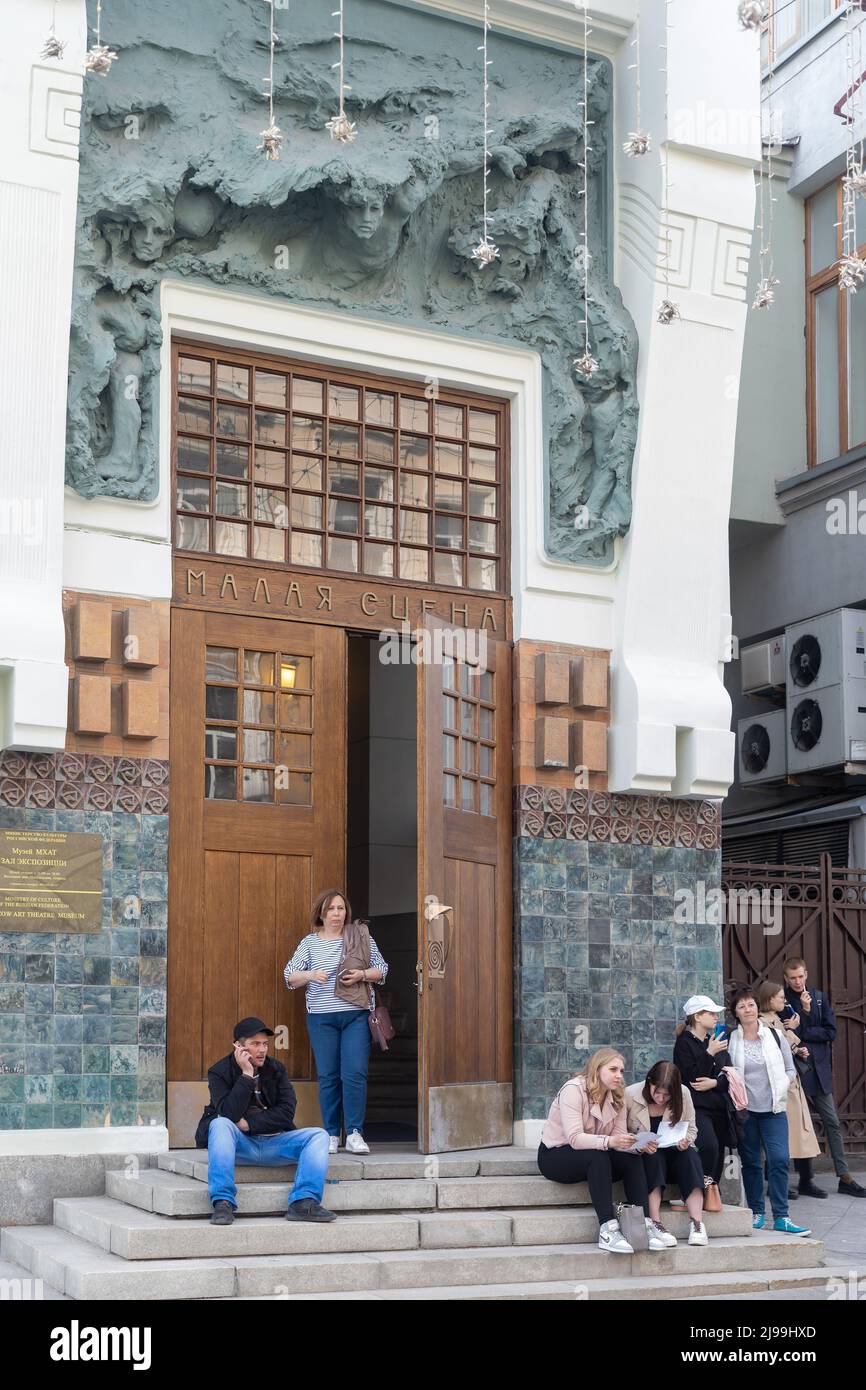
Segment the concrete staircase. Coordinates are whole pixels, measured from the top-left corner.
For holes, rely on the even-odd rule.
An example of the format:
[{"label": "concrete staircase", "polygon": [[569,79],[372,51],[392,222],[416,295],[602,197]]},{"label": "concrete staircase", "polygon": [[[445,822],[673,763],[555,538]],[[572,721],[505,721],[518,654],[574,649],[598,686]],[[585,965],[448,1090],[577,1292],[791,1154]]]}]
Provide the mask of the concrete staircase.
[{"label": "concrete staircase", "polygon": [[286,1298],[418,1300],[504,1300],[681,1299],[821,1285],[835,1272],[822,1266],[822,1242],[752,1231],[750,1212],[734,1206],[707,1217],[708,1247],[687,1247],[687,1214],[663,1209],[664,1224],[684,1243],[665,1252],[616,1257],[597,1250],[597,1225],[585,1185],[565,1189],[539,1176],[533,1151],[507,1148],[429,1157],[382,1144],[368,1157],[335,1156],[331,1161],[324,1202],[341,1216],[324,1226],[284,1221],[292,1168],[237,1168],[239,1213],[232,1227],[210,1226],[206,1153],[186,1150],[160,1155],[157,1168],[108,1172],[105,1197],[55,1199],[53,1226],[10,1227],[0,1232],[0,1259],[60,1295],[81,1300]]}]

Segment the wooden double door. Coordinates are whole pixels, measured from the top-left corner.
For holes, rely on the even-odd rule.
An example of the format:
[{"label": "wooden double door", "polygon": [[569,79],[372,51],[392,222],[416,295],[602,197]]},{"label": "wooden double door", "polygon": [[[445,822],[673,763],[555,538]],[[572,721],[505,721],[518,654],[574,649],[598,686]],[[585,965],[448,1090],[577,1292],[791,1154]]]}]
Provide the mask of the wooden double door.
[{"label": "wooden double door", "polygon": [[[297,1123],[319,1123],[315,1072],[305,1028],[303,991],[286,990],[283,969],[309,927],[311,903],[320,891],[345,884],[347,801],[347,633],[342,627],[175,607],[172,616],[171,691],[171,784],[168,963],[168,1115],[172,1144],[189,1145],[206,1095],[206,1069],[231,1049],[233,1025],[240,1017],[258,1015],[276,1029],[275,1052],[290,1073],[299,1098]],[[512,1142],[511,731],[510,645],[488,637],[482,659],[417,660],[418,929],[417,948],[419,1147],[425,1153]]]}]

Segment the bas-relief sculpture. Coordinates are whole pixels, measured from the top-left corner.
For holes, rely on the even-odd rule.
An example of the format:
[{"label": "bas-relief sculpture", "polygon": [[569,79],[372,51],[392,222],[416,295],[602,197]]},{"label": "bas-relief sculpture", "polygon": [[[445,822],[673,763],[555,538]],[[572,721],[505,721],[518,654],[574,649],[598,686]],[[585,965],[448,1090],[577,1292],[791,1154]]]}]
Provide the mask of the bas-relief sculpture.
[{"label": "bas-relief sculpture", "polygon": [[468,256],[480,236],[482,148],[477,31],[469,26],[370,0],[356,20],[364,35],[346,34],[352,89],[346,107],[360,134],[350,146],[333,145],[323,126],[334,108],[331,0],[291,8],[291,28],[276,50],[275,105],[285,140],[279,162],[255,152],[266,109],[259,93],[266,62],[264,7],[256,0],[194,0],[180,12],[167,0],[154,0],[146,7],[116,0],[111,9],[111,43],[122,52],[107,79],[89,79],[82,141],[76,284],[72,326],[68,481],[80,494],[150,500],[158,490],[157,420],[160,280],[165,276],[194,278],[319,306],[530,346],[543,362],[548,553],[560,560],[606,565],[630,520],[630,475],[637,428],[636,333],[609,275],[607,189],[612,74],[606,61],[590,61],[590,234],[589,311],[591,344],[601,368],[589,381],[576,375],[572,361],[583,349],[582,205],[578,163],[584,156],[581,59],[496,35],[491,47],[491,233],[502,257],[483,271]]}]

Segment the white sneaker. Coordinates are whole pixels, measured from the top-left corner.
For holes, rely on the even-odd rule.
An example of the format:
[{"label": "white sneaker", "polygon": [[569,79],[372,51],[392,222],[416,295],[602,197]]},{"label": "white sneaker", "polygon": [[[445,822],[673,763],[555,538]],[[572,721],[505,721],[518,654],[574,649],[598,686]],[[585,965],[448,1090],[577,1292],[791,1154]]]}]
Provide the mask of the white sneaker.
[{"label": "white sneaker", "polygon": [[659,1223],[654,1222],[651,1218],[645,1218],[650,1250],[658,1250],[676,1247],[678,1240]]},{"label": "white sneaker", "polygon": [[369,1154],[370,1150],[359,1131],[356,1130],[347,1136],[345,1147],[347,1152],[358,1154]]},{"label": "white sneaker", "polygon": [[708,1237],[705,1226],[703,1222],[696,1223],[692,1220],[688,1243],[691,1246],[708,1246]]},{"label": "white sneaker", "polygon": [[329,1144],[328,1149],[329,1155],[338,1153],[339,1147],[339,1136],[329,1136]]},{"label": "white sneaker", "polygon": [[598,1244],[598,1248],[613,1253],[634,1254],[633,1248],[625,1238],[616,1219],[611,1219],[600,1226]]}]

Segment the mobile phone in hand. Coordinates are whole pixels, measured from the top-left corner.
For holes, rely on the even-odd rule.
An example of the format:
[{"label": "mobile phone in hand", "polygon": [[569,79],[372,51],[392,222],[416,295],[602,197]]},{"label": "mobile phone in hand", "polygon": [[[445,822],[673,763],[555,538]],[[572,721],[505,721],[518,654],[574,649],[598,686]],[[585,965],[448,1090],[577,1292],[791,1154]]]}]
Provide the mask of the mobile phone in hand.
[{"label": "mobile phone in hand", "polygon": [[726,1038],[726,1030],[724,1022],[718,1021],[715,1026],[713,1036],[716,1038]]}]

